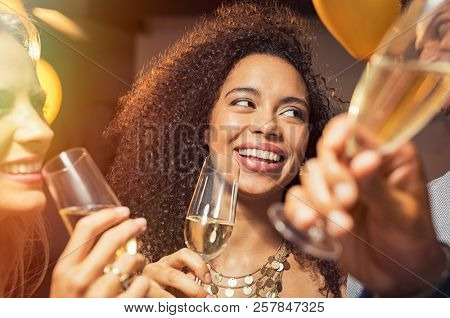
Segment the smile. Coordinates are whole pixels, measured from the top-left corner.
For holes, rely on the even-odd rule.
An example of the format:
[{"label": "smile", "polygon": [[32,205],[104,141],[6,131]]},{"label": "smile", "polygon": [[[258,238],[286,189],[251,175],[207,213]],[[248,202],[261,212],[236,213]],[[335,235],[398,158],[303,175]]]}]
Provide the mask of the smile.
[{"label": "smile", "polygon": [[9,164],[5,165],[1,168],[1,172],[2,171],[9,174],[29,174],[40,173],[40,171],[42,167],[42,163],[12,163],[14,164]]},{"label": "smile", "polygon": [[5,164],[0,167],[0,172],[4,173],[6,176],[14,181],[24,183],[33,183],[42,181],[42,176],[40,172],[42,167],[42,162],[14,162],[16,163]]},{"label": "smile", "polygon": [[239,146],[234,149],[235,155],[242,166],[246,168],[251,171],[258,172],[274,172],[279,169],[284,165],[287,156],[283,150],[279,147],[275,145],[267,143],[249,143]]},{"label": "smile", "polygon": [[253,159],[261,159],[258,161],[260,161],[267,164],[271,163],[275,163],[281,161],[281,156],[275,153],[270,151],[266,151],[255,149],[239,149],[238,151],[239,155],[243,156],[244,157],[249,157]]}]

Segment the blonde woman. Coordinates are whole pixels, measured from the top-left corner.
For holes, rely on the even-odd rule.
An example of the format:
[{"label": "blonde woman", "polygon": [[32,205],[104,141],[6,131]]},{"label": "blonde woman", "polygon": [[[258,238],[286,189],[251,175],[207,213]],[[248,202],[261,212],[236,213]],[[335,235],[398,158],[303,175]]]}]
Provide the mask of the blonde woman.
[{"label": "blonde woman", "polygon": [[[21,16],[10,12],[0,11],[0,208],[0,297],[30,297],[43,280],[48,263],[49,249],[41,213],[47,201],[42,191],[43,182],[40,171],[46,153],[53,137],[53,133],[44,120],[42,114],[42,108],[46,95],[40,86],[36,75],[34,62],[39,56],[39,43],[37,33],[32,24]],[[149,292],[150,281],[146,278],[139,276],[133,279],[128,287],[121,278],[122,274],[131,274],[141,270],[145,263],[142,254],[133,255],[125,254],[116,260],[111,266],[116,269],[105,274],[103,269],[113,260],[115,251],[129,239],[143,232],[147,227],[144,219],[129,219],[129,210],[124,207],[102,211],[79,222],[54,271],[51,290],[51,297],[143,297]],[[97,241],[93,238],[102,235]]]}]

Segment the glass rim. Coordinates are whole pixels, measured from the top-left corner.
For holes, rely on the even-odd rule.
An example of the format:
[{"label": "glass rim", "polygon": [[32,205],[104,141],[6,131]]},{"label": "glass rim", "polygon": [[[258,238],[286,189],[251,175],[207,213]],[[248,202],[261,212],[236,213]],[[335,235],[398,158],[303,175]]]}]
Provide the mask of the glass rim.
[{"label": "glass rim", "polygon": [[72,166],[74,166],[77,164],[85,157],[89,154],[86,148],[82,147],[74,147],[76,148],[71,148],[67,150],[65,150],[59,153],[47,161],[44,165],[42,169],[42,174],[45,176],[55,175],[58,174],[63,173],[68,171],[68,168],[66,167],[49,172],[47,169],[58,160],[60,160],[60,156],[64,153],[68,154],[70,153],[79,152],[80,156],[73,162],[72,161]]}]

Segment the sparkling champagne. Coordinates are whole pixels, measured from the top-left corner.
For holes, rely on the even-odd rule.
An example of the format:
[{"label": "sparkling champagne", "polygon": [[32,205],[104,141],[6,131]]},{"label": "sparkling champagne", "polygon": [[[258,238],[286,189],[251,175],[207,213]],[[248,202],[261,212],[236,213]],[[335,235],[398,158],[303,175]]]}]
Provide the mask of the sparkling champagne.
[{"label": "sparkling champagne", "polygon": [[[113,206],[95,205],[96,206],[84,207],[72,207],[63,209],[59,211],[59,213],[70,235],[73,233],[76,223],[82,218],[93,214],[100,210],[107,208],[113,208]],[[125,252],[131,255],[137,254],[137,240],[134,238],[128,241],[125,246],[116,251],[116,257],[118,257]]]},{"label": "sparkling champagne", "polygon": [[204,259],[209,260],[219,255],[226,247],[233,229],[233,224],[223,220],[197,216],[187,216],[184,230],[185,242],[187,247],[201,255]]},{"label": "sparkling champagne", "polygon": [[[445,62],[408,61],[404,62],[397,62],[387,57],[373,57],[372,62],[366,70],[354,93],[349,112],[357,117],[358,128],[356,134],[357,143],[377,147],[389,151],[412,137],[427,124],[447,100],[450,84],[450,64]],[[348,150],[351,156],[357,149],[355,143],[350,143]],[[365,131],[370,132],[376,139],[367,140]]]}]

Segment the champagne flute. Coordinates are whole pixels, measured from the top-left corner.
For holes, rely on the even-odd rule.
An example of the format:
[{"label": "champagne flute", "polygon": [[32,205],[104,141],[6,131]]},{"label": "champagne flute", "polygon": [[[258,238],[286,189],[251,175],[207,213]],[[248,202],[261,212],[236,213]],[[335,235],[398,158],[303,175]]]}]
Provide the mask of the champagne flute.
[{"label": "champagne flute", "polygon": [[197,253],[206,261],[208,261],[218,256],[226,247],[232,232],[235,221],[235,213],[237,201],[237,197],[239,174],[239,164],[233,157],[219,154],[213,154],[208,156],[205,160],[187,213],[184,231],[184,236],[187,247]]},{"label": "champagne flute", "polygon": [[[101,172],[85,148],[74,148],[63,152],[48,161],[43,168],[43,175],[47,184],[50,193],[59,211],[59,213],[69,233],[72,233],[77,222],[82,218],[103,209],[108,208],[117,207],[121,205],[116,196],[106,181]],[[128,241],[125,246],[120,249],[115,253],[117,257],[126,252],[132,255],[137,254],[137,242],[135,238]]]},{"label": "champagne flute", "polygon": [[[450,84],[450,47],[443,47],[443,38],[449,35],[448,23],[450,15],[450,3],[446,0],[415,0],[404,13],[394,22],[370,60],[356,88],[352,98],[349,113],[355,125],[354,136],[347,141],[346,156],[351,157],[365,149],[372,149],[385,153],[389,153],[412,137],[426,125],[448,100]],[[326,233],[323,220],[306,231],[301,231],[293,227],[285,217],[282,204],[274,204],[268,211],[269,217],[278,231],[288,240],[299,246],[308,253],[316,257],[335,260],[340,256],[342,248],[339,242],[330,238]],[[352,212],[353,214],[364,213],[364,204],[358,203]]]},{"label": "champagne flute", "polygon": [[445,37],[450,37],[448,23],[450,16],[450,3],[446,0],[414,0],[408,9],[394,24],[387,33],[379,47],[374,53],[359,82],[354,92],[349,110],[350,115],[355,123],[355,133],[354,138],[349,140],[346,151],[349,157],[354,156],[360,149],[374,149],[384,153],[389,153],[418,133],[434,116],[448,100],[450,85],[450,44],[443,44]]}]

